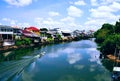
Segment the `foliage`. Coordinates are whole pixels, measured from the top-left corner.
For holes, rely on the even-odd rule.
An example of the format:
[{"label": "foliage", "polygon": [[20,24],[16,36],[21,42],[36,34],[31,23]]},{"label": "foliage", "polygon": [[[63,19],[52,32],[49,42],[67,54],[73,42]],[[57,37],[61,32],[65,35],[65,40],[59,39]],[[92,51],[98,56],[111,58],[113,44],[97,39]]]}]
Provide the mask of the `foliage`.
[{"label": "foliage", "polygon": [[116,33],[120,33],[120,22],[117,21],[115,25],[115,31]]},{"label": "foliage", "polygon": [[94,40],[98,43],[102,43],[110,33],[110,30],[106,29],[101,29],[96,32],[95,33],[96,40]]},{"label": "foliage", "polygon": [[23,45],[30,45],[32,41],[31,40],[30,38],[24,38],[20,40],[16,40],[15,46],[16,45],[18,46]]},{"label": "foliage", "polygon": [[120,22],[117,21],[115,25],[112,25],[107,23],[102,25],[101,29],[100,29],[94,33],[94,35],[96,39],[95,41],[101,46],[100,51],[103,52],[101,53],[105,55],[108,54],[114,54],[115,50],[116,47],[117,51],[117,53],[120,49]]},{"label": "foliage", "polygon": [[25,38],[21,41],[23,41],[23,44],[28,45],[32,44],[31,43],[31,39],[29,38]]},{"label": "foliage", "polygon": [[56,37],[60,40],[62,40],[62,38],[60,34],[56,34]]},{"label": "foliage", "polygon": [[40,31],[48,31],[48,29],[46,28],[41,28]]},{"label": "foliage", "polygon": [[47,42],[49,43],[53,43],[54,41],[54,39],[52,38],[47,38]]},{"label": "foliage", "polygon": [[16,40],[15,45],[19,46],[22,45],[22,41],[20,40]]},{"label": "foliage", "polygon": [[115,40],[112,38],[115,36],[110,36],[107,38],[106,39],[102,44],[100,49],[101,51],[104,55],[109,54],[113,54],[115,49]]}]

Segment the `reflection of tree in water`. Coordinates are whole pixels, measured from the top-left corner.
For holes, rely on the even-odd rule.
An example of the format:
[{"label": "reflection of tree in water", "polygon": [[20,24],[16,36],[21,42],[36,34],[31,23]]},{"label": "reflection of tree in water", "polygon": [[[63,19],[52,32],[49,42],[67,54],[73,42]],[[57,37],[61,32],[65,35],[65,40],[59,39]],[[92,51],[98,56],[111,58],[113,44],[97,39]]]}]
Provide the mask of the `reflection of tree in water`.
[{"label": "reflection of tree in water", "polygon": [[39,56],[39,58],[44,54],[40,52],[42,51],[41,48],[43,47],[27,47],[29,48],[24,48],[16,49],[11,51],[7,51],[3,53],[0,54],[0,81],[4,81],[7,80],[13,76],[17,74],[21,73],[21,72],[26,66],[35,61]]},{"label": "reflection of tree in water", "polygon": [[108,59],[101,59],[101,62],[104,67],[111,72],[113,71],[114,62]]},{"label": "reflection of tree in water", "polygon": [[[28,58],[20,59],[22,60],[11,61],[7,61],[0,63],[0,74],[1,72],[0,77],[0,81],[6,81],[10,79],[14,76],[14,75],[19,76],[19,74],[23,71],[25,67],[29,65],[29,64],[34,62],[35,60],[43,55],[43,53],[39,53],[38,55],[35,55]],[[10,80],[10,81],[11,81],[12,80]]]},{"label": "reflection of tree in water", "polygon": [[[5,52],[1,54],[0,55],[0,62],[7,61],[16,60],[20,60],[21,58],[22,57],[27,55],[31,55],[35,53],[33,52],[36,52],[34,47],[31,47],[27,48],[22,48],[10,51]],[[6,56],[5,57],[5,53],[9,53],[8,52],[10,53]],[[35,49],[40,49],[42,47],[38,47]],[[34,53],[31,53],[32,52]]]}]

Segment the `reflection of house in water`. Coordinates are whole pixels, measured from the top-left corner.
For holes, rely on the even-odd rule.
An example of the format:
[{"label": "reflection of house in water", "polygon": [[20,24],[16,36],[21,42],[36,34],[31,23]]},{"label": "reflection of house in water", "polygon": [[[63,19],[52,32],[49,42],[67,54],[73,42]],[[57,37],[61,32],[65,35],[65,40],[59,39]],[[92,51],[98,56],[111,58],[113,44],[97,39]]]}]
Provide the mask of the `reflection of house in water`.
[{"label": "reflection of house in water", "polygon": [[3,43],[1,45],[5,46],[14,45],[13,35],[14,31],[13,33],[13,28],[9,26],[0,25],[0,41]]}]

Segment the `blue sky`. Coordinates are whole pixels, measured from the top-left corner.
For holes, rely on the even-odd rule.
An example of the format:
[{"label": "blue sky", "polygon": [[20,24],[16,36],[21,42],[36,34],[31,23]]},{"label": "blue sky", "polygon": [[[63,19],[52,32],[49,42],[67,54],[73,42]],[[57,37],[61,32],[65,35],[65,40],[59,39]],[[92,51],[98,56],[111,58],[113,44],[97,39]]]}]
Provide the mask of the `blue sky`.
[{"label": "blue sky", "polygon": [[73,30],[77,29],[80,30],[96,30],[100,28],[102,24],[107,23],[115,24],[115,23],[120,17],[120,0],[0,0],[0,24],[3,25],[15,26],[22,27],[35,26],[39,28],[44,28],[42,27],[51,28],[57,28]]}]

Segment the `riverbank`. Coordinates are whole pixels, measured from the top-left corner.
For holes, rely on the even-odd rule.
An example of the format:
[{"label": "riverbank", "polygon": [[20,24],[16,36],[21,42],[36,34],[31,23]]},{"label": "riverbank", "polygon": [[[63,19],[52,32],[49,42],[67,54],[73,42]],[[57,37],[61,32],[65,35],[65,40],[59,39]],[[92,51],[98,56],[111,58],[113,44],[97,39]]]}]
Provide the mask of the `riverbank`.
[{"label": "riverbank", "polygon": [[13,50],[21,48],[24,48],[38,46],[42,46],[52,44],[60,43],[64,42],[68,42],[75,41],[75,39],[64,39],[66,40],[53,41],[43,41],[39,43],[34,43],[27,45],[23,44],[25,45],[19,45],[5,46],[1,46],[0,48],[0,52],[9,51],[9,50]]},{"label": "riverbank", "polygon": [[[40,42],[36,43],[25,44],[19,45],[5,46],[1,46],[0,48],[0,52],[2,52],[12,50],[19,49],[20,48],[24,48],[38,46],[42,46],[52,44],[60,43],[65,42],[69,42],[82,40],[89,39],[88,37],[77,37],[73,38],[71,37],[66,37],[66,38],[59,40],[41,40]],[[91,39],[90,38],[90,40],[91,40]]]}]

